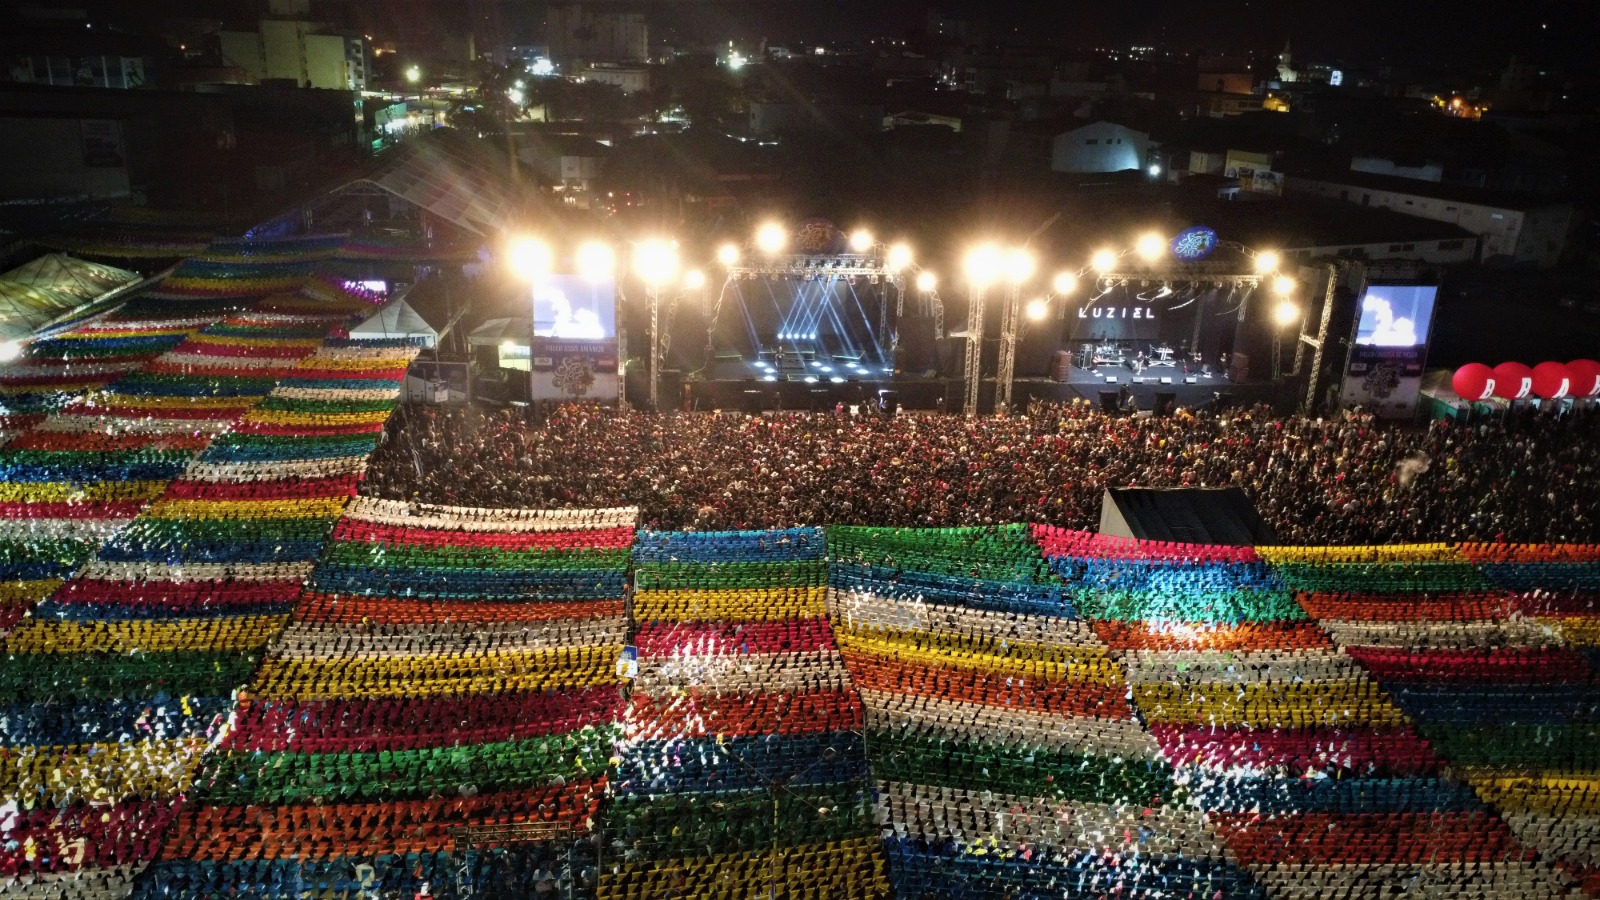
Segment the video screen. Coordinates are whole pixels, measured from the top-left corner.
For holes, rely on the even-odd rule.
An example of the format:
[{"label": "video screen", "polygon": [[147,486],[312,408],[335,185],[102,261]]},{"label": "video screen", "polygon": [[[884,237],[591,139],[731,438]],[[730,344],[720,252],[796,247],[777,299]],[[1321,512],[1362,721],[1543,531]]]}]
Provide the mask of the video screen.
[{"label": "video screen", "polygon": [[573,275],[551,275],[539,281],[533,288],[533,335],[539,337],[578,340],[610,340],[616,337],[616,302],[615,283],[613,279],[592,280]]},{"label": "video screen", "polygon": [[1438,286],[1398,285],[1370,285],[1361,301],[1361,310],[1355,341],[1356,345],[1384,347],[1414,347],[1426,344],[1438,290]]}]

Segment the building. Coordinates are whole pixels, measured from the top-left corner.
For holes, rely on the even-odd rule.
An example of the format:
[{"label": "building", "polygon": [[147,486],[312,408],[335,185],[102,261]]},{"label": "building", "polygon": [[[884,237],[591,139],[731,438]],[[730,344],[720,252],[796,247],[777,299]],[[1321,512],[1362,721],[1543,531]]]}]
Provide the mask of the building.
[{"label": "building", "polygon": [[1359,172],[1292,175],[1285,180],[1287,190],[1454,224],[1479,238],[1481,261],[1551,269],[1561,261],[1576,223],[1576,212],[1572,202],[1544,196],[1508,193]]},{"label": "building", "polygon": [[219,49],[224,65],[240,68],[258,83],[269,81],[292,83],[298,87],[358,91],[367,89],[369,69],[368,49],[362,36],[342,33],[324,24],[305,18],[309,11],[308,4],[291,0],[273,0],[271,17],[260,20],[257,31],[222,31],[218,33]]},{"label": "building", "polygon": [[632,63],[649,61],[649,39],[647,22],[643,14],[599,10],[589,5],[575,4],[549,7],[546,29],[549,58],[564,71],[577,71],[583,63]]},{"label": "building", "polygon": [[1053,171],[1063,173],[1106,173],[1145,168],[1149,163],[1153,145],[1148,134],[1114,123],[1101,121],[1057,135],[1052,142],[1051,167]]},{"label": "building", "polygon": [[751,101],[748,105],[749,134],[758,138],[774,138],[786,134],[812,133],[874,134],[882,131],[885,115],[884,107],[880,104],[855,104],[836,102],[818,102],[814,103]]},{"label": "building", "polygon": [[580,78],[585,81],[607,84],[617,87],[625,94],[632,94],[648,90],[650,86],[650,70],[643,66],[623,66],[611,64],[590,65],[578,73]]},{"label": "building", "polygon": [[517,157],[557,190],[576,194],[591,191],[600,176],[610,149],[599,142],[576,135],[552,135],[531,131],[516,134]]}]

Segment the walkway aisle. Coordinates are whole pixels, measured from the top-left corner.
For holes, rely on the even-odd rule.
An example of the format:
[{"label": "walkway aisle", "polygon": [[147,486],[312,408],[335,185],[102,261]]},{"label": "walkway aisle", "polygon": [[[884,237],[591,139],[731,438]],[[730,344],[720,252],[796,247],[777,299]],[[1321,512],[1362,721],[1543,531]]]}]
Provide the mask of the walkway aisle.
[{"label": "walkway aisle", "polygon": [[608,824],[610,845],[598,896],[604,900],[627,898],[837,898],[873,900],[887,895],[883,859],[872,829],[861,727],[861,707],[824,616],[824,533],[809,528],[762,532],[642,533],[635,550],[639,669],[631,694]]},{"label": "walkway aisle", "polygon": [[890,857],[892,882],[900,898],[1171,896],[1258,896],[1249,878],[1227,863],[1199,813],[1187,808],[1155,743],[1132,715],[1124,672],[1049,571],[1025,527],[918,529],[829,528],[830,609],[847,663],[866,705],[871,771],[878,788],[877,815]]},{"label": "walkway aisle", "polygon": [[[339,522],[283,635],[274,641],[222,748],[211,758],[165,849],[161,883],[179,882],[187,897],[227,891],[255,897],[374,890],[388,896],[457,897],[469,887],[479,896],[536,894],[583,875],[588,833],[603,793],[620,703],[614,665],[625,635],[622,599],[635,513],[632,509],[548,512],[412,506],[398,502],[356,499]],[[150,880],[149,897],[167,893]]]},{"label": "walkway aisle", "polygon": [[1519,844],[1583,882],[1591,895],[1600,894],[1600,690],[1592,648],[1595,598],[1600,597],[1600,547],[1469,546],[1434,550],[1426,564],[1403,558],[1367,564],[1358,577],[1342,566],[1327,564],[1292,575],[1304,590],[1301,602],[1322,619],[1322,625],[1391,693],[1439,755],[1507,825]]},{"label": "walkway aisle", "polygon": [[[183,803],[204,752],[223,733],[235,689],[247,680],[265,643],[282,625],[295,585],[309,566],[293,567],[293,543],[260,530],[278,521],[263,518],[261,503],[216,490],[195,476],[194,452],[212,453],[227,439],[211,437],[236,426],[245,431],[268,393],[346,315],[328,304],[281,296],[253,302],[193,333],[153,362],[69,403],[40,429],[16,439],[46,455],[72,455],[72,445],[107,448],[89,468],[114,462],[104,478],[118,482],[117,502],[159,496],[102,546],[96,556],[12,629],[6,640],[7,742],[17,749],[4,758],[5,795],[19,797],[25,812],[6,823],[5,871],[12,895],[122,897],[158,850],[160,838]],[[344,498],[340,496],[310,527],[325,533]],[[290,554],[266,553],[262,548],[276,540],[291,548]],[[273,499],[273,508],[296,505]]]}]

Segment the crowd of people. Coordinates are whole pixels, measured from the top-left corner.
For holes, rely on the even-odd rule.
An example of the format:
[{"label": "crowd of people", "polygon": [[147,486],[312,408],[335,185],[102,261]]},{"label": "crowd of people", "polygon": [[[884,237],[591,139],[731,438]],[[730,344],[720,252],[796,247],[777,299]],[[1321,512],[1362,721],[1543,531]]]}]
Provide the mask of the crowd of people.
[{"label": "crowd of people", "polygon": [[1326,418],[1272,415],[1265,407],[1138,418],[1106,415],[1086,403],[1036,404],[1020,415],[971,419],[948,415],[858,415],[846,411],[749,416],[740,413],[654,414],[561,406],[540,426],[529,426],[513,411],[410,409],[397,416],[370,468],[363,493],[398,500],[505,507],[640,507],[642,524],[663,529],[767,528],[819,523],[948,527],[1022,521],[1085,529],[1096,527],[1104,489],[1118,487],[1240,487],[1284,543],[1371,544],[1418,541],[1600,542],[1599,417],[1513,414],[1501,421],[1395,426],[1356,411]]}]

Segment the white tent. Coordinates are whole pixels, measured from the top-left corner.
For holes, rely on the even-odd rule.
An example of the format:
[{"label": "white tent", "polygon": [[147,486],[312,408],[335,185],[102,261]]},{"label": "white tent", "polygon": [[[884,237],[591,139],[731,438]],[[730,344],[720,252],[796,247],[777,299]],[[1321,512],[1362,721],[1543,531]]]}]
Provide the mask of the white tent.
[{"label": "white tent", "polygon": [[439,333],[403,299],[396,299],[385,305],[371,316],[350,330],[350,338],[354,340],[379,340],[403,338],[421,338],[423,348],[430,349],[437,347]]}]

